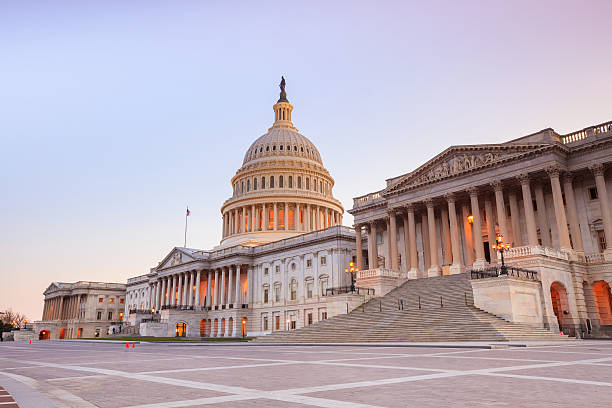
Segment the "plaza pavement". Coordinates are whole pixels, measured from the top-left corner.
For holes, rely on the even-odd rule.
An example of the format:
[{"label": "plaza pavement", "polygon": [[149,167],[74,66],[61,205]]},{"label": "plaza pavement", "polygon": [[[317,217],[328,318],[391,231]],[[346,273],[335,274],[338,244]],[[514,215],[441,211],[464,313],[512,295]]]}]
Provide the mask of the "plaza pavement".
[{"label": "plaza pavement", "polygon": [[13,395],[21,408],[70,407],[140,408],[191,407],[424,407],[609,407],[612,400],[612,342],[588,341],[557,345],[536,345],[496,349],[462,348],[452,344],[411,347],[363,345],[316,346],[290,345],[268,346],[243,344],[193,345],[167,344],[139,344],[127,350],[122,343],[46,341],[30,344],[17,342],[0,343],[0,385]]}]

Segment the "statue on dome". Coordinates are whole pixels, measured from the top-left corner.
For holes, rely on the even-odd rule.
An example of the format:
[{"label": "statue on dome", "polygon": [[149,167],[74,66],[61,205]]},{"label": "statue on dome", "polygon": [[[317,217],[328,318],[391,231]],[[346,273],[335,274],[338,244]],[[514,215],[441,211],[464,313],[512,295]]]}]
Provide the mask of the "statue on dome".
[{"label": "statue on dome", "polygon": [[285,88],[286,83],[283,75],[281,78],[280,86],[279,84],[281,91],[279,100],[276,102],[288,102],[286,93]]}]

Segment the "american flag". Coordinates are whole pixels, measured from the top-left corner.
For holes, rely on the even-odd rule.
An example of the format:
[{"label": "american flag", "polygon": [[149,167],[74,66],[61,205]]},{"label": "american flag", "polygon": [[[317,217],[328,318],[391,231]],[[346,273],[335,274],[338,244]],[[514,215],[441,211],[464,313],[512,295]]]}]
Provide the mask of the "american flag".
[{"label": "american flag", "polygon": [[188,207],[187,206],[186,212],[186,216],[189,216],[190,215],[190,211]]}]

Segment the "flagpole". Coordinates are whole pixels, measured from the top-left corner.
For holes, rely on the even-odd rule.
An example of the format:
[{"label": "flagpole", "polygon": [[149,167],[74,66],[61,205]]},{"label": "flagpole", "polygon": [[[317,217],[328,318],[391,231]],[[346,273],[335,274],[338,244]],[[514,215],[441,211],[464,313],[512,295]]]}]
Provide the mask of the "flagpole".
[{"label": "flagpole", "polygon": [[188,208],[187,206],[187,210],[185,214],[185,224],[184,241],[184,248],[186,248],[186,244],[187,226]]}]

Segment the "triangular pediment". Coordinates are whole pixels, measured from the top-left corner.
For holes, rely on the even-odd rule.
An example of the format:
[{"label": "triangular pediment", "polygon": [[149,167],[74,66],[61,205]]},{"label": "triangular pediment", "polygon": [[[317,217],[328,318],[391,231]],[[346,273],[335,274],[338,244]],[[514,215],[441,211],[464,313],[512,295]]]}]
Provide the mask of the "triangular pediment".
[{"label": "triangular pediment", "polygon": [[551,144],[544,143],[540,144],[505,144],[483,145],[452,146],[447,149],[410,173],[391,179],[387,180],[387,187],[381,194],[385,196],[426,184],[467,173],[479,169],[488,167],[507,160],[517,159],[538,150],[549,148]]},{"label": "triangular pediment", "polygon": [[42,294],[46,294],[50,292],[55,291],[61,288],[60,284],[57,282],[52,282],[45,290]]},{"label": "triangular pediment", "polygon": [[183,248],[175,247],[158,265],[157,269],[163,269],[176,266],[196,260],[196,257],[192,254],[192,250],[187,248]]}]

